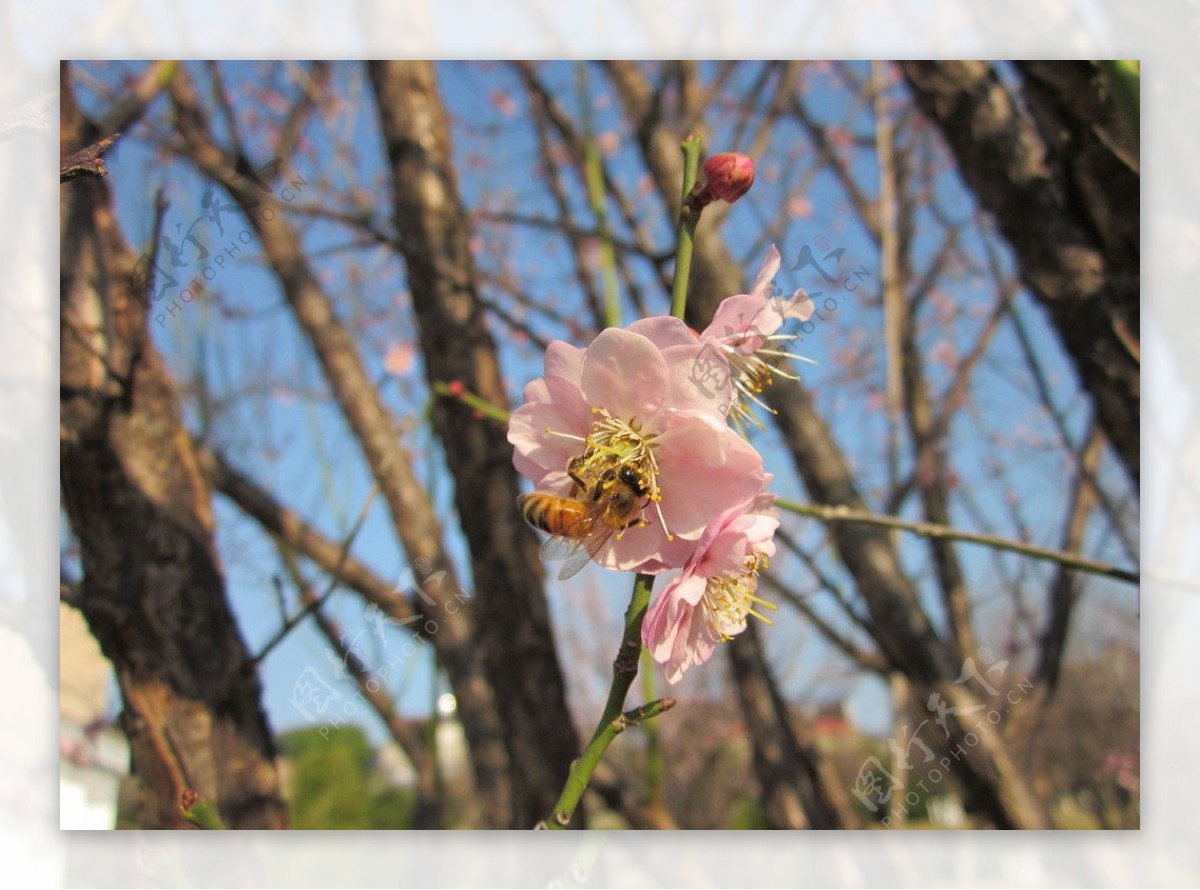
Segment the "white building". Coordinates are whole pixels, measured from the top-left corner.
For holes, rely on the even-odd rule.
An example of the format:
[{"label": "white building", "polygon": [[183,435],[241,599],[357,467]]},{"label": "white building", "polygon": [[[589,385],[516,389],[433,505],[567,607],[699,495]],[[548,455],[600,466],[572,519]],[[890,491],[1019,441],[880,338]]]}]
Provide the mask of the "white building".
[{"label": "white building", "polygon": [[115,708],[112,671],[80,612],[60,603],[60,723],[59,727],[60,775],[60,828],[66,830],[115,829],[119,787],[129,768],[129,749],[124,734],[110,722]]}]

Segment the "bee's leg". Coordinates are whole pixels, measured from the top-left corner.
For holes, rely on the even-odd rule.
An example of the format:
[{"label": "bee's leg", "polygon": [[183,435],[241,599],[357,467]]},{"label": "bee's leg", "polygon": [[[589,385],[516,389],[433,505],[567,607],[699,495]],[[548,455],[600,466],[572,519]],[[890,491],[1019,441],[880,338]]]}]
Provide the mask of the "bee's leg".
[{"label": "bee's leg", "polygon": [[571,459],[567,464],[566,471],[569,477],[575,484],[580,493],[586,493],[587,489],[587,485],[579,474],[578,470],[579,466],[583,463],[586,457],[586,453]]},{"label": "bee's leg", "polygon": [[591,497],[593,501],[599,501],[604,493],[613,483],[616,479],[617,475],[615,470],[609,468],[601,474],[596,484]]}]

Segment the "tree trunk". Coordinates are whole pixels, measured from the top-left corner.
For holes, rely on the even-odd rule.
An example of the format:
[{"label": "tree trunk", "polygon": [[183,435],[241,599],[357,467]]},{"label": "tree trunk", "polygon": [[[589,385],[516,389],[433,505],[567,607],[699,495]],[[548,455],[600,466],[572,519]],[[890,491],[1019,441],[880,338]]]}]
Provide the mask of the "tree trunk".
[{"label": "tree trunk", "polygon": [[[536,538],[514,508],[519,485],[510,447],[500,429],[479,420],[469,408],[449,398],[436,401],[432,419],[455,482],[455,503],[470,550],[478,600],[477,635],[501,713],[517,791],[518,824],[528,827],[550,815],[578,749],[578,738],[570,720],[543,585]],[[437,90],[432,64],[424,62],[370,63],[369,67],[392,176],[394,217],[418,324],[426,374],[430,383],[457,381],[495,406],[508,406],[493,340],[485,325],[469,243],[470,230],[454,172],[448,120]]]},{"label": "tree trunk", "polygon": [[1023,64],[1024,90],[1019,105],[988,62],[962,62],[909,62],[902,66],[919,107],[940,127],[967,184],[993,217],[1016,253],[1023,280],[1047,310],[1096,408],[1099,421],[1136,485],[1140,480],[1140,167],[1135,146],[1123,127],[1097,66],[1091,62],[1041,62]]},{"label": "tree trunk", "polygon": [[763,806],[769,826],[776,829],[839,829],[853,826],[848,798],[831,771],[824,769],[824,758],[809,744],[800,738],[792,717],[770,674],[755,626],[751,624],[728,644],[733,676],[753,746],[755,771],[759,781]]},{"label": "tree trunk", "polygon": [[[213,805],[230,828],[284,828],[289,823],[274,764],[275,748],[261,705],[259,681],[226,599],[222,571],[214,548],[211,495],[182,422],[172,382],[147,333],[146,291],[138,286],[135,258],[116,228],[107,183],[83,177],[61,187],[61,492],[72,530],[80,542],[83,573],[77,603],[116,674],[124,704],[122,723],[130,741],[133,771],[140,783],[139,820],[142,828],[188,828],[180,813],[181,792],[192,788]],[[98,136],[76,107],[65,66],[62,87],[62,148],[65,152],[90,143]]]}]

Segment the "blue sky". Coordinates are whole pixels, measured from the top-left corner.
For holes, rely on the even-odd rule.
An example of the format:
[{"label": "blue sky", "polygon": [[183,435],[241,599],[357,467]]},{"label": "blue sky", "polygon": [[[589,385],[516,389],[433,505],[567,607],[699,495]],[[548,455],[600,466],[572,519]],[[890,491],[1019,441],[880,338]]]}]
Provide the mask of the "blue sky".
[{"label": "blue sky", "polygon": [[[210,282],[211,290],[150,329],[187,394],[188,422],[285,501],[335,537],[345,535],[369,496],[370,478],[339,414],[323,401],[324,381],[254,243],[242,244]],[[384,365],[390,347],[412,343],[402,263],[382,249],[349,251],[347,230],[306,216],[300,208],[330,202],[329,193],[354,190],[386,221],[388,192],[369,88],[360,65],[338,64],[333,79],[341,104],[329,127],[309,127],[309,143],[294,162],[293,200],[282,199],[288,221],[304,228],[306,244],[339,308],[363,328],[363,356],[397,416],[416,421],[403,433],[435,498],[463,579],[471,579],[438,446],[420,419],[427,401],[419,355],[405,374],[390,375]],[[1054,546],[1068,480],[1059,454],[1035,445],[1052,427],[1032,410],[1031,387],[1011,331],[999,335],[973,386],[974,408],[953,426],[950,454],[975,503],[975,516],[959,510],[954,520],[975,529],[980,518],[1003,534],[1020,534],[1010,514],[1016,513],[1038,543]],[[881,350],[877,252],[847,208],[845,196],[831,174],[820,172],[801,195],[810,205],[793,216],[778,244],[786,263],[776,282],[783,288],[834,291],[811,270],[787,271],[801,249],[823,238],[845,251],[838,271],[866,268],[865,295],[845,293],[796,349],[818,363],[800,368],[868,492],[886,481],[879,445],[887,432],[884,414],[864,403],[862,391],[840,378],[838,352],[857,342],[868,352]],[[463,199],[470,208],[502,206],[524,214],[554,214],[533,162],[537,143],[524,121],[524,98],[511,71],[500,62],[438,65],[439,84],[454,118]],[[186,166],[147,148],[145,124],[134,129],[111,157],[118,217],[131,244],[144,245],[151,230],[154,189],[162,185],[170,202],[163,231],[193,231],[208,247],[231,246],[247,224],[235,215],[223,219],[228,233],[215,233],[202,205],[207,187]],[[598,701],[631,580],[592,567],[567,584],[548,588],[569,688],[581,704]],[[867,730],[886,733],[890,716],[882,684],[850,675],[813,631],[784,608],[776,625],[764,635],[773,666],[790,695],[809,702],[848,696],[853,717]],[[273,636],[280,617],[271,578],[280,571],[272,547],[238,510],[217,497],[218,542],[228,577],[229,597],[252,652]],[[297,681],[317,674],[343,697],[331,703],[347,719],[364,720],[378,739],[382,733],[361,702],[350,715],[353,689],[337,679],[326,642],[306,623],[270,654],[264,665],[265,705],[276,730],[311,724],[291,700]],[[795,128],[780,127],[758,161],[760,181],[725,222],[725,234],[749,282],[758,268],[778,193],[791,188],[808,162]],[[366,657],[395,665],[393,690],[405,714],[426,714],[438,691],[427,646],[410,653],[397,633],[377,637],[358,598],[339,592],[331,610]],[[485,240],[484,249],[505,253],[522,285],[541,299],[551,294],[566,317],[583,317],[567,252],[520,229]],[[1034,334],[1036,348],[1076,431],[1086,419],[1086,404],[1038,306],[1024,294],[1017,304]],[[981,639],[1002,633],[1012,609],[990,579],[1018,558],[963,545],[958,554],[982,602]],[[377,498],[353,550],[387,579],[400,579],[407,563]],[[822,122],[841,124],[858,136],[872,132],[869,118],[847,115],[847,99],[827,71],[809,71],[811,112]],[[495,326],[512,400],[540,369],[540,352]],[[228,86],[239,97],[275,80],[291,91],[295,67],[245,63],[221,66]],[[775,492],[802,501],[806,497],[772,429],[754,438],[776,475]],[[1131,588],[1092,579],[1080,626],[1110,607],[1132,609]],[[588,69],[596,132],[618,132],[618,108],[598,70]],[[973,202],[952,171],[935,179],[934,193],[947,214],[962,219],[975,211]],[[627,134],[618,133],[619,143],[607,161],[633,193],[642,171]],[[915,569],[935,621],[940,620],[920,539],[901,539],[904,561]],[[576,70],[565,63],[548,72],[558,98],[572,113],[578,109]],[[678,688],[684,695],[713,691],[726,668],[717,659]],[[988,479],[989,447],[981,431],[1009,436],[1002,481]],[[989,294],[964,274],[948,296],[959,306],[983,306]],[[256,115],[273,128],[283,109],[249,103],[236,106],[244,139]],[[1097,525],[1089,553],[1123,565],[1128,561]],[[876,193],[871,152],[858,152],[851,167],[870,195]],[[786,525],[809,547],[823,538],[820,524],[789,518]],[[85,68],[101,88],[112,88],[118,71],[140,71],[137,65]],[[671,245],[670,228],[653,202],[645,202],[659,247]],[[637,269],[653,313],[668,311],[646,268]],[[810,585],[803,567],[785,558],[773,567],[803,588]],[[201,377],[213,401],[211,430],[193,399]],[[916,260],[926,262],[938,245],[929,226],[918,234]],[[1048,569],[1030,564],[1029,586],[1035,605]],[[973,326],[955,323],[948,335],[960,349],[970,342]],[[572,337],[568,326],[539,323],[549,337]],[[826,558],[823,564],[835,580],[848,585],[846,574]],[[816,590],[813,601],[822,614],[833,614]],[[254,157],[269,157],[269,146],[251,145]],[[570,201],[580,211],[585,199],[574,189]],[[709,144],[715,151],[726,134],[719,129]],[[516,102],[516,112],[505,114],[505,96]],[[635,317],[626,298],[623,320]],[[161,99],[150,119],[162,120]],[[484,295],[505,299],[493,286]],[[593,715],[577,714],[585,727]]]}]

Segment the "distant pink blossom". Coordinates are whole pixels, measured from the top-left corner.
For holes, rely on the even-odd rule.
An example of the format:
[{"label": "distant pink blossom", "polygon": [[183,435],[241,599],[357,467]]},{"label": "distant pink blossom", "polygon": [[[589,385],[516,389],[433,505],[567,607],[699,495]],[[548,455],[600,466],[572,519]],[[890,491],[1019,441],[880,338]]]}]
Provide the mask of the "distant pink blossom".
[{"label": "distant pink blossom", "polygon": [[947,339],[943,339],[938,342],[930,352],[930,358],[952,371],[956,369],[959,361],[959,353],[954,343]]},{"label": "distant pink blossom", "polygon": [[775,552],[773,536],[780,522],[768,495],[762,495],[721,512],[708,526],[681,572],[668,583],[649,607],[642,628],[642,639],[655,661],[662,665],[668,682],[675,685],[687,670],[708,660],[718,645],[745,630],[748,615],[757,615],[756,606],[775,607],[757,597],[758,572]]},{"label": "distant pink blossom", "polygon": [[515,115],[519,109],[517,102],[508,92],[500,89],[495,89],[490,92],[489,98],[491,103],[502,116],[511,117]]},{"label": "distant pink blossom", "polygon": [[616,154],[621,145],[621,138],[619,132],[615,130],[608,130],[599,134],[596,140],[597,145],[604,157],[609,158]]},{"label": "distant pink blossom", "polygon": [[811,201],[804,197],[795,197],[788,201],[787,206],[789,215],[793,218],[806,218],[812,215],[813,211],[813,205]]},{"label": "distant pink blossom", "polygon": [[384,360],[385,371],[394,376],[403,376],[411,370],[415,360],[415,347],[410,343],[401,343],[397,342],[388,347]]}]

